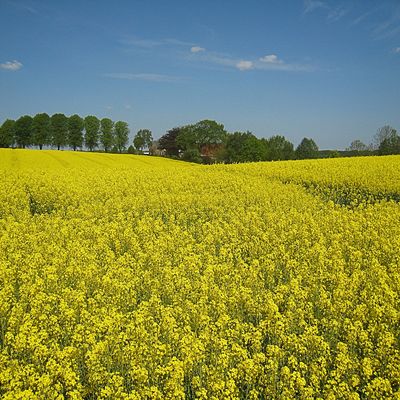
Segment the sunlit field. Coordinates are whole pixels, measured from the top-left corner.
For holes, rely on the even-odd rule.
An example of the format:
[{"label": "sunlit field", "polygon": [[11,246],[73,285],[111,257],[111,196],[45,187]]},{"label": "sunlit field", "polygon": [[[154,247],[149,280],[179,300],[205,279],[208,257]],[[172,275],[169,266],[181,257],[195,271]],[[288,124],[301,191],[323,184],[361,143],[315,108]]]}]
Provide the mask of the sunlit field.
[{"label": "sunlit field", "polygon": [[0,154],[0,399],[23,399],[400,399],[400,156],[276,162],[230,165],[198,165],[154,157],[77,152],[17,150],[3,149]]}]

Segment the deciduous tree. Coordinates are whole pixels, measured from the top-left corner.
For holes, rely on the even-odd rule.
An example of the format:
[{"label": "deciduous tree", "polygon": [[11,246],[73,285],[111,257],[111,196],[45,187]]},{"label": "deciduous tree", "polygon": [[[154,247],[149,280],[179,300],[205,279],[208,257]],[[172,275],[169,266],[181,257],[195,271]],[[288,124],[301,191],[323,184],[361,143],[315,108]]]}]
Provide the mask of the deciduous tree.
[{"label": "deciduous tree", "polygon": [[265,151],[263,142],[255,137],[251,132],[247,131],[248,132],[236,132],[231,135],[228,135],[224,155],[225,153],[225,161],[229,163],[246,162],[261,161],[265,156]]},{"label": "deciduous tree", "polygon": [[375,148],[379,148],[381,144],[385,139],[389,139],[396,135],[397,133],[396,129],[392,127],[389,125],[385,125],[377,130],[376,134],[374,136],[374,142]]},{"label": "deciduous tree", "polygon": [[100,122],[98,118],[95,116],[90,116],[92,115],[85,117],[84,121],[85,129],[85,144],[88,149],[92,152],[94,148],[98,146],[98,142],[100,126]]},{"label": "deciduous tree", "polygon": [[100,140],[101,144],[106,152],[110,151],[114,145],[114,131],[113,133],[114,124],[112,120],[108,118],[103,118],[100,122]]},{"label": "deciduous tree", "polygon": [[379,154],[383,155],[396,154],[400,154],[400,137],[395,129],[392,129],[389,133],[382,141],[379,146]]},{"label": "deciduous tree", "polygon": [[75,152],[77,148],[82,147],[83,143],[83,135],[84,121],[79,115],[75,114],[68,118],[68,142],[69,144],[73,149]]},{"label": "deciduous tree", "polygon": [[6,119],[0,128],[0,147],[11,147],[14,145],[15,139],[15,121],[10,119]]},{"label": "deciduous tree", "polygon": [[298,159],[309,159],[316,158],[318,155],[318,151],[319,151],[318,147],[313,139],[309,138],[303,138],[301,142],[298,146],[295,151],[297,160]]},{"label": "deciduous tree", "polygon": [[294,152],[294,148],[293,144],[289,141],[282,135],[276,135],[266,140],[267,150],[267,155],[266,160],[284,160],[293,159],[295,154]]},{"label": "deciduous tree", "polygon": [[152,143],[153,139],[151,131],[147,129],[140,129],[136,134],[133,141],[134,146],[137,150],[141,151],[146,148],[149,149]]},{"label": "deciduous tree", "polygon": [[16,120],[15,125],[15,132],[16,142],[18,146],[24,148],[32,144],[32,117],[28,115],[25,115]]},{"label": "deciduous tree", "polygon": [[32,134],[33,144],[39,146],[42,151],[43,145],[50,144],[51,140],[50,139],[50,116],[46,113],[39,113],[34,116],[32,122]]},{"label": "deciduous tree", "polygon": [[352,141],[348,149],[350,151],[364,151],[368,150],[368,146],[366,145],[361,141],[357,139],[357,140]]},{"label": "deciduous tree", "polygon": [[188,150],[197,149],[200,153],[202,146],[220,144],[225,142],[227,137],[227,133],[224,128],[224,125],[212,120],[203,120],[192,125],[188,125],[181,128],[176,139],[178,145],[184,150]]},{"label": "deciduous tree", "polygon": [[120,153],[125,149],[129,139],[129,128],[127,123],[123,121],[117,121],[115,124],[114,128],[115,140],[115,145],[119,153]]},{"label": "deciduous tree", "polygon": [[50,119],[51,141],[52,145],[56,146],[59,151],[61,147],[67,146],[68,141],[68,119],[63,113],[57,113],[52,115]]},{"label": "deciduous tree", "polygon": [[159,139],[158,147],[160,150],[164,150],[167,156],[178,157],[182,148],[177,142],[177,138],[180,133],[182,129],[181,127],[176,127],[171,129],[164,135]]}]

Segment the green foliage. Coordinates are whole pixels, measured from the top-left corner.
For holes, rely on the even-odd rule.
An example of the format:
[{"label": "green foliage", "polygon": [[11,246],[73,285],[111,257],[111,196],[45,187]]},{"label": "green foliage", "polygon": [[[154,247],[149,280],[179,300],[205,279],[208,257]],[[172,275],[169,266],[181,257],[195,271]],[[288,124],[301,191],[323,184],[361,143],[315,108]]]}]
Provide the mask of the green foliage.
[{"label": "green foliage", "polygon": [[181,158],[192,160],[200,158],[195,155],[199,154],[204,158],[204,150],[212,148],[213,154],[209,161],[215,161],[231,163],[270,160],[285,160],[294,158],[294,153],[293,144],[288,141],[282,136],[274,136],[269,139],[258,139],[250,132],[236,132],[233,134],[228,134],[225,130],[223,125],[211,120],[204,120],[195,124],[172,129],[159,139],[159,148],[166,151],[166,154],[170,156],[178,156],[182,150],[185,155]]},{"label": "green foliage", "polygon": [[195,149],[195,147],[198,151],[200,146],[197,141],[196,134],[194,133],[191,125],[186,126],[182,127],[181,128],[177,137],[176,140],[177,145],[185,151],[189,149]]},{"label": "green foliage", "polygon": [[284,136],[276,135],[266,140],[267,151],[266,156],[266,160],[270,161],[275,160],[288,160],[293,159],[295,154],[293,144],[287,140]]},{"label": "green foliage", "polygon": [[180,133],[182,129],[183,128],[177,127],[170,129],[167,133],[160,138],[158,142],[158,148],[161,150],[165,150],[166,155],[172,157],[178,157],[182,148],[177,142],[177,138]]},{"label": "green foliage", "polygon": [[114,144],[114,131],[113,133],[114,124],[112,120],[108,118],[103,118],[100,122],[100,141],[106,153],[107,152],[111,150]]},{"label": "green foliage", "polygon": [[225,142],[227,137],[227,133],[224,128],[224,125],[211,120],[202,120],[195,124],[182,127],[176,139],[177,144],[184,150],[197,149],[200,153],[202,146],[220,144]]},{"label": "green foliage", "polygon": [[295,154],[296,152],[296,158],[299,159],[306,159],[317,158],[319,149],[313,139],[307,138],[303,138],[303,139],[296,149]]},{"label": "green foliage", "polygon": [[383,155],[396,154],[400,154],[400,137],[395,129],[391,128],[387,135],[382,141],[379,146],[379,154]]},{"label": "green foliage", "polygon": [[397,130],[389,125],[386,125],[378,129],[374,137],[375,147],[379,149],[379,148],[383,142],[387,139],[390,141],[390,138],[392,138],[397,135]]},{"label": "green foliage", "polygon": [[211,120],[202,120],[193,125],[192,126],[192,131],[196,137],[197,141],[200,145],[220,144],[226,142],[227,133],[225,129],[223,124],[220,124],[215,121]]},{"label": "green foliage", "polygon": [[152,143],[153,139],[151,131],[147,129],[140,129],[136,134],[133,141],[133,144],[136,149],[141,151],[146,148],[149,149]]},{"label": "green foliage", "polygon": [[2,125],[0,128],[0,147],[12,147],[15,141],[15,121],[10,119],[7,119]]},{"label": "green foliage", "polygon": [[328,158],[336,158],[340,157],[340,153],[336,150],[331,151],[328,155]]},{"label": "green foliage", "polygon": [[84,118],[85,132],[85,145],[90,149],[88,150],[93,151],[94,148],[98,146],[98,141],[100,126],[100,122],[98,118],[94,116],[88,116]]},{"label": "green foliage", "polygon": [[130,145],[127,150],[128,154],[137,154],[137,152],[133,145]]},{"label": "green foliage", "polygon": [[32,134],[33,144],[39,146],[40,149],[42,149],[43,145],[50,144],[51,140],[50,135],[50,116],[46,113],[39,113],[34,116],[32,122]]},{"label": "green foliage", "polygon": [[192,149],[188,149],[183,152],[182,157],[183,160],[186,161],[197,163],[202,163],[203,161],[199,150],[195,148],[190,148]]},{"label": "green foliage", "polygon": [[262,141],[256,138],[252,133],[247,131],[248,132],[236,132],[228,136],[226,144],[224,157],[227,163],[234,163],[247,162],[260,161],[264,159],[265,155],[265,142]]},{"label": "green foliage", "polygon": [[16,142],[18,146],[24,148],[32,144],[32,117],[28,115],[25,115],[16,120],[15,125],[15,132]]},{"label": "green foliage", "polygon": [[125,149],[128,142],[129,136],[129,128],[127,123],[123,121],[117,121],[115,124],[114,128],[115,140],[115,145],[119,153],[120,153]]},{"label": "green foliage", "polygon": [[52,115],[50,119],[51,135],[51,141],[52,145],[56,146],[59,151],[61,147],[67,146],[68,140],[68,118],[64,114],[60,113],[55,113],[57,114]]},{"label": "green foliage", "polygon": [[[108,118],[104,118],[100,121],[96,116],[88,116],[82,119],[79,115],[75,114],[68,118],[63,113],[57,113],[49,117],[48,113],[39,113],[33,117],[26,115],[21,117],[16,121],[10,120],[6,120],[0,128],[0,147],[8,147],[13,146],[15,142],[18,147],[24,148],[31,145],[37,145],[41,149],[46,145],[56,146],[58,150],[67,145],[74,149],[81,148],[84,144],[92,152],[100,143],[106,152],[116,146],[116,151],[121,152],[127,145],[129,133],[129,128],[127,122],[119,121],[115,126],[115,133],[114,130],[114,122]],[[145,142],[145,146],[150,146],[152,141],[151,132],[143,129]]]},{"label": "green foliage", "polygon": [[82,147],[83,143],[83,137],[84,121],[79,115],[75,114],[68,118],[68,139],[69,145],[73,148],[74,152],[78,147]]},{"label": "green foliage", "polygon": [[352,141],[349,148],[348,147],[348,151],[364,151],[368,150],[368,146],[365,145],[362,141],[358,140],[353,140],[355,141]]}]

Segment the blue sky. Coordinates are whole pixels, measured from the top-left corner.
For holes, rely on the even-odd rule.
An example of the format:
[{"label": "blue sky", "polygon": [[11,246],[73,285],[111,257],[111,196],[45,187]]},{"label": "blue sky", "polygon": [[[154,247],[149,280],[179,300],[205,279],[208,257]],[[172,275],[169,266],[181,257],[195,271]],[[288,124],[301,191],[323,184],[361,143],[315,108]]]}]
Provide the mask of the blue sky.
[{"label": "blue sky", "polygon": [[156,139],[173,127],[208,118],[223,122],[228,131],[249,130],[260,137],[282,134],[297,145],[303,137],[312,137],[322,149],[347,147],[354,138],[369,143],[379,127],[389,123],[400,131],[400,2],[396,0],[296,0],[198,1],[184,0],[78,1],[0,0],[0,121],[38,112],[107,116],[115,120],[128,121],[133,135],[140,128],[151,129]]}]

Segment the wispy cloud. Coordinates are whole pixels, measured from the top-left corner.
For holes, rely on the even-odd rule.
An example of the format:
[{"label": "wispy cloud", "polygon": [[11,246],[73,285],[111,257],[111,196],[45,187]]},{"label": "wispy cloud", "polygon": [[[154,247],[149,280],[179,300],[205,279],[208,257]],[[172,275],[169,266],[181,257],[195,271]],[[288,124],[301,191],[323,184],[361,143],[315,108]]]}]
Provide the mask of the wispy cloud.
[{"label": "wispy cloud", "polygon": [[342,7],[336,7],[338,8],[334,8],[330,9],[330,10],[327,17],[328,21],[333,22],[340,20],[343,17],[348,13],[348,10]]},{"label": "wispy cloud", "polygon": [[259,58],[259,62],[260,61],[264,63],[271,64],[283,64],[283,61],[278,58],[275,54],[272,54]]},{"label": "wispy cloud", "polygon": [[145,38],[141,38],[134,36],[129,36],[131,37],[126,37],[120,40],[121,44],[132,46],[149,49],[158,47],[167,46],[186,46],[188,47],[195,46],[195,43],[184,41],[178,39],[172,38],[150,39]]},{"label": "wispy cloud", "polygon": [[370,10],[369,10],[364,13],[360,15],[351,22],[351,25],[356,25],[366,20],[375,13],[377,9],[375,8]]},{"label": "wispy cloud", "polygon": [[303,7],[303,14],[308,14],[318,10],[322,10],[325,12],[327,21],[330,22],[335,22],[339,20],[347,14],[348,12],[347,8],[340,6],[331,6],[328,2],[320,0],[304,0]]},{"label": "wispy cloud", "polygon": [[208,51],[206,51],[199,53],[194,53],[190,54],[188,58],[192,61],[198,63],[203,63],[221,65],[227,67],[237,68],[237,64],[242,60],[238,59],[235,59],[226,54]]},{"label": "wispy cloud", "polygon": [[162,42],[167,45],[184,46],[191,46],[195,45],[195,43],[172,38],[166,38],[165,40],[164,38]]},{"label": "wispy cloud", "polygon": [[10,0],[6,2],[17,10],[24,12],[27,12],[33,14],[39,14],[38,10],[27,2],[15,1],[10,1]]},{"label": "wispy cloud", "polygon": [[398,48],[394,48],[393,51],[394,53],[399,54],[400,54],[400,47],[396,47]]},{"label": "wispy cloud", "polygon": [[396,6],[396,8],[392,9],[389,16],[387,15],[385,20],[377,25],[373,30],[372,34],[375,39],[383,39],[392,37],[400,33],[400,6]]},{"label": "wispy cloud", "polygon": [[23,64],[20,62],[16,60],[12,61],[8,61],[0,64],[0,68],[6,70],[12,71],[16,71],[22,68]]},{"label": "wispy cloud", "polygon": [[329,9],[329,7],[324,1],[318,0],[304,0],[304,12],[305,14],[310,13],[318,9]]},{"label": "wispy cloud", "polygon": [[270,70],[292,72],[312,72],[316,70],[316,67],[308,64],[291,63],[287,63],[281,60],[277,62],[271,62],[259,61],[254,63],[254,68],[261,70]]},{"label": "wispy cloud", "polygon": [[380,40],[394,37],[400,33],[400,4],[392,4],[385,2],[379,2],[376,6],[368,10],[356,18],[351,23],[351,27],[363,23],[367,26],[365,27],[370,30],[372,38],[376,40]]},{"label": "wispy cloud", "polygon": [[126,45],[131,45],[144,48],[151,48],[159,46],[163,45],[161,44],[163,43],[157,40],[148,39],[132,38],[128,38],[121,40],[121,44],[122,43]]},{"label": "wispy cloud", "polygon": [[190,51],[193,53],[198,53],[206,50],[205,49],[205,48],[197,46],[192,46],[194,47],[191,47]]},{"label": "wispy cloud", "polygon": [[[193,62],[206,64],[223,66],[227,68],[236,69],[240,71],[259,70],[303,71],[311,71],[316,69],[313,66],[294,63],[289,63],[282,60],[275,54],[268,54],[255,59],[250,59],[242,57],[237,57],[219,52],[208,51],[207,49],[196,44],[176,39],[145,39],[133,37],[123,39],[123,43],[134,46],[149,49],[153,49],[162,46],[188,47],[184,51],[181,47],[177,53],[178,57],[184,57],[188,60]],[[184,80],[184,78],[172,76],[146,73],[135,74],[129,73],[108,73],[103,76],[117,79],[138,80],[145,80],[157,82],[174,82]],[[313,7],[317,7],[314,3]]]},{"label": "wispy cloud", "polygon": [[102,76],[115,79],[134,80],[141,80],[155,82],[176,82],[181,81],[185,78],[182,77],[150,73],[106,73]]},{"label": "wispy cloud", "polygon": [[193,54],[189,57],[190,61],[221,65],[230,68],[237,69],[241,71],[258,70],[294,71],[300,71],[309,72],[315,70],[315,67],[308,65],[293,63],[287,63],[274,54],[265,55],[256,59],[252,59],[236,58],[226,54],[205,51],[205,52],[198,54]]},{"label": "wispy cloud", "polygon": [[244,71],[249,70],[254,68],[254,65],[252,61],[245,60],[241,60],[236,63],[237,70],[238,68],[240,71]]}]

